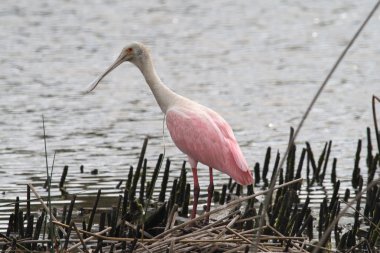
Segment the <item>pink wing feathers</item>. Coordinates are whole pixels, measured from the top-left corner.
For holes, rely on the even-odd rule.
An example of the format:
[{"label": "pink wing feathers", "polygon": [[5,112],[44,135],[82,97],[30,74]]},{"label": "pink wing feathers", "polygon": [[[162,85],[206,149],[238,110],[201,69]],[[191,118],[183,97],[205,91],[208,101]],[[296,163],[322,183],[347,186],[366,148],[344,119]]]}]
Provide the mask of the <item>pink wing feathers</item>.
[{"label": "pink wing feathers", "polygon": [[250,170],[231,129],[227,122],[219,115],[215,112],[202,106],[196,108],[188,109],[185,107],[173,107],[168,110],[166,116],[166,123],[173,141],[180,150],[189,156],[190,160],[198,161],[206,165],[221,171],[227,174],[240,184],[245,185],[253,183],[253,178]]}]

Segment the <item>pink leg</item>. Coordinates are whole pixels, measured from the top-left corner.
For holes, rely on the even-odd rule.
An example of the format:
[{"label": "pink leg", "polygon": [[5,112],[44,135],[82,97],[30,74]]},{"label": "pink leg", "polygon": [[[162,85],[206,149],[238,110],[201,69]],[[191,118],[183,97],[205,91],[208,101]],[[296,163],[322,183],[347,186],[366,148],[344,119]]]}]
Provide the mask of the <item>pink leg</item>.
[{"label": "pink leg", "polygon": [[197,168],[195,167],[193,168],[192,168],[194,184],[194,196],[193,207],[191,215],[191,219],[193,219],[195,218],[197,209],[198,201],[200,190],[198,179],[197,172]]},{"label": "pink leg", "polygon": [[209,212],[210,210],[211,202],[214,190],[213,178],[213,174],[212,169],[213,168],[209,167],[209,171],[210,183],[208,189],[208,197],[207,201],[206,212]]}]

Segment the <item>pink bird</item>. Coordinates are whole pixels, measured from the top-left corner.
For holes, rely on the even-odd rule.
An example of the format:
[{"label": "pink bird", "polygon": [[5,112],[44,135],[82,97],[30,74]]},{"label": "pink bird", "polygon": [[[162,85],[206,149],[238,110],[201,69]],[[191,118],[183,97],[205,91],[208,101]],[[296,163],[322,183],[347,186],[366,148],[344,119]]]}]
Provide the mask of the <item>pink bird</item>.
[{"label": "pink bird", "polygon": [[128,61],[134,64],[140,69],[155,98],[163,113],[166,114],[166,123],[172,139],[177,147],[184,153],[185,153],[192,168],[194,183],[194,198],[191,218],[195,217],[196,213],[200,189],[198,181],[197,170],[197,166],[198,162],[209,166],[210,182],[208,189],[208,195],[206,211],[210,211],[211,198],[214,189],[212,167],[231,176],[238,183],[242,185],[248,185],[254,182],[251,171],[238,144],[230,126],[219,114],[212,110],[191,100],[177,94],[164,85],[155,70],[149,49],[141,43],[135,42],[124,48],[119,56],[116,60],[105,72],[92,82],[86,92],[92,91],[106,75],[123,62]]}]

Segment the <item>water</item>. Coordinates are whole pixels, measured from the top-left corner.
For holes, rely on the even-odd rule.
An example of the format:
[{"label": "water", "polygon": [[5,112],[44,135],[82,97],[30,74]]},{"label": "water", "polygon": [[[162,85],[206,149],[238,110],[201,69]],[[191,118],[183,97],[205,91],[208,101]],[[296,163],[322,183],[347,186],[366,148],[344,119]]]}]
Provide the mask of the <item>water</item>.
[{"label": "water", "polygon": [[[297,125],[309,102],[337,58],[376,1],[317,1],[294,1],[290,2],[250,1],[155,1],[133,2],[119,1],[64,1],[54,2],[43,0],[32,3],[26,0],[14,1],[2,0],[0,10],[0,70],[0,200],[5,203],[24,193],[28,181],[41,185],[46,177],[41,114],[46,118],[48,161],[50,166],[56,151],[53,183],[57,184],[64,165],[69,165],[68,185],[75,192],[95,192],[98,186],[114,187],[118,180],[127,178],[129,165],[135,165],[145,135],[151,136],[146,155],[150,167],[154,167],[158,154],[163,151],[162,132],[163,116],[138,70],[130,64],[125,63],[105,79],[94,93],[84,96],[80,94],[94,78],[113,62],[122,47],[132,41],[142,41],[151,47],[158,72],[166,84],[175,91],[216,110],[230,123],[250,165],[263,161],[267,145],[284,152],[288,138],[289,127]],[[319,151],[327,140],[333,140],[332,156],[339,159],[339,176],[346,180],[351,176],[357,139],[365,137],[365,127],[372,126],[371,109],[371,94],[380,95],[379,63],[380,13],[376,13],[329,83],[302,130],[297,143],[308,141]],[[172,159],[173,176],[179,175],[182,162],[186,157],[172,144],[166,131],[166,156]],[[226,180],[226,176],[217,173],[216,180],[217,187]],[[201,166],[199,174],[207,176],[208,170]],[[79,174],[79,167],[85,165],[85,174]],[[92,169],[99,169],[99,175],[89,174]],[[204,186],[209,183],[207,178],[200,183]]]}]

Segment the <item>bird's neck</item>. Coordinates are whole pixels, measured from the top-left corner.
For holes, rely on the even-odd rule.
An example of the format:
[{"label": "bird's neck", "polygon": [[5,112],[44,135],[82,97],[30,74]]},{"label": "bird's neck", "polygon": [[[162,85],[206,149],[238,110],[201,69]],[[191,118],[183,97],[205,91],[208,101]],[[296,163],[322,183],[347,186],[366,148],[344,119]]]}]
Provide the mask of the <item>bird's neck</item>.
[{"label": "bird's neck", "polygon": [[166,111],[174,104],[176,100],[179,95],[178,95],[172,91],[166,86],[164,84],[159,77],[156,71],[153,63],[150,58],[141,64],[136,65],[141,71],[155,98],[163,113],[166,114]]}]

